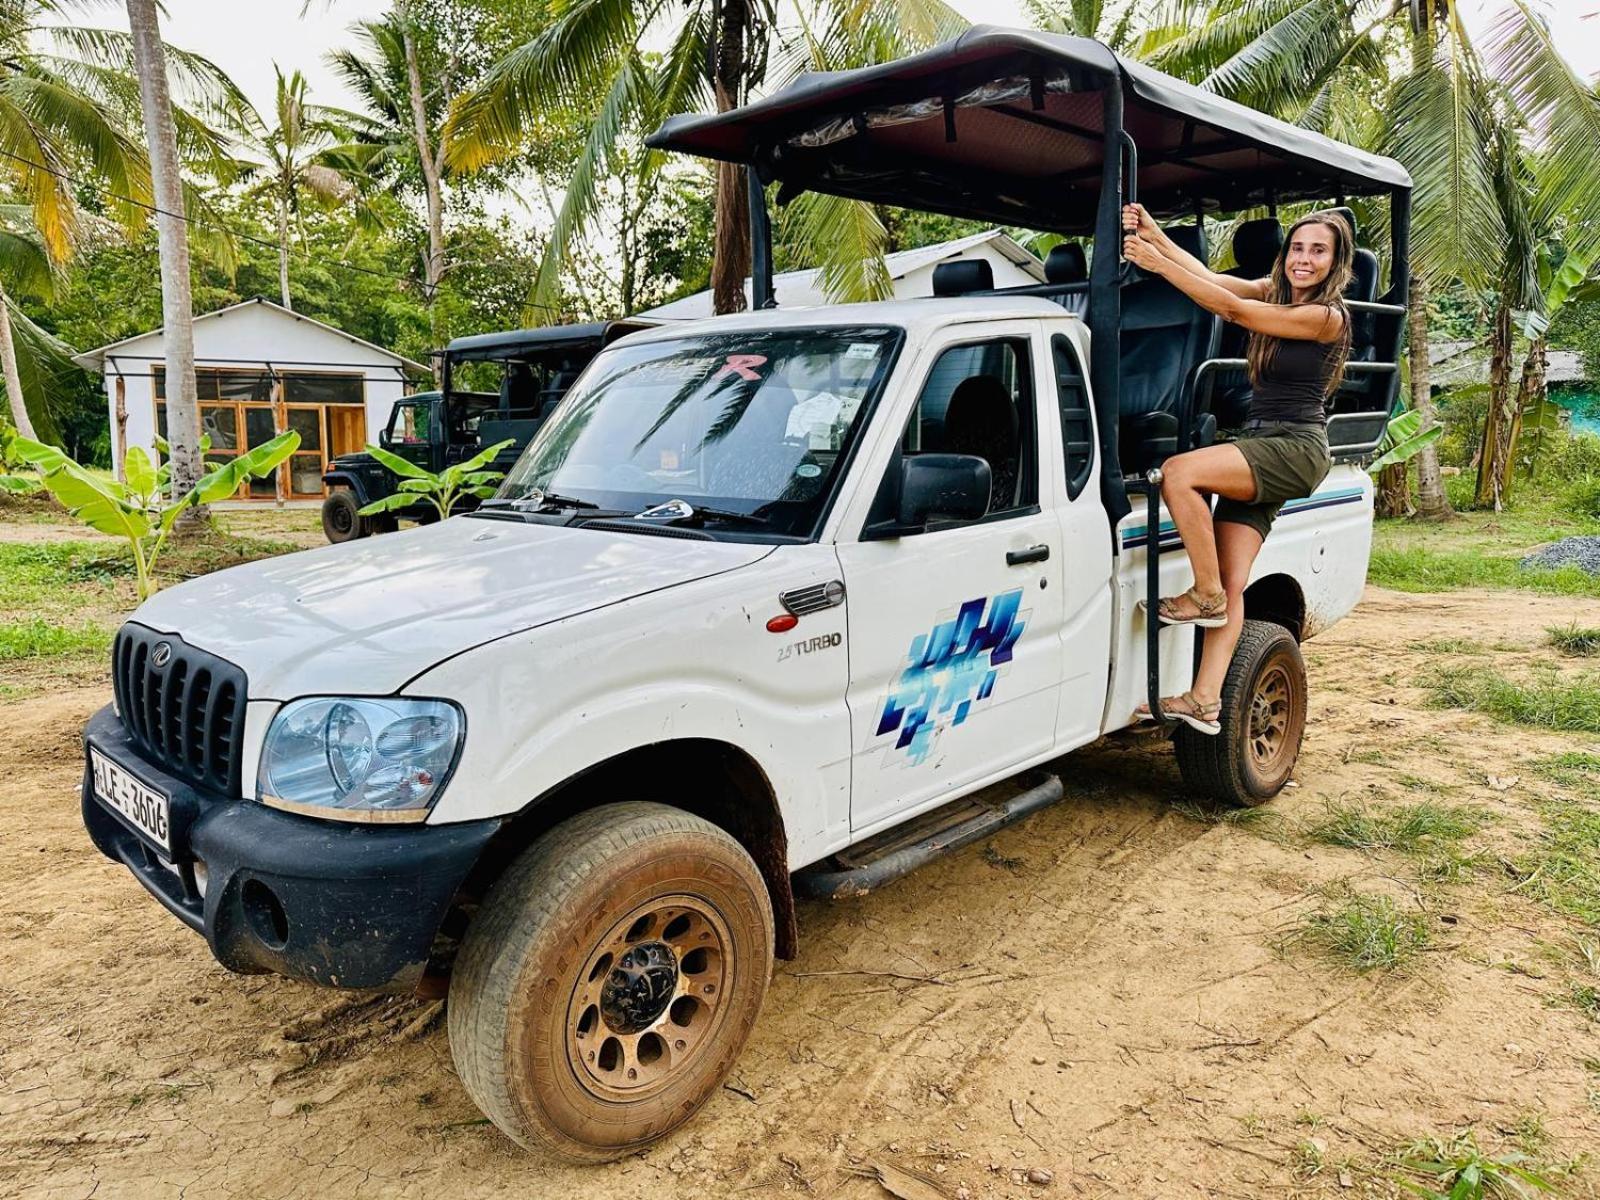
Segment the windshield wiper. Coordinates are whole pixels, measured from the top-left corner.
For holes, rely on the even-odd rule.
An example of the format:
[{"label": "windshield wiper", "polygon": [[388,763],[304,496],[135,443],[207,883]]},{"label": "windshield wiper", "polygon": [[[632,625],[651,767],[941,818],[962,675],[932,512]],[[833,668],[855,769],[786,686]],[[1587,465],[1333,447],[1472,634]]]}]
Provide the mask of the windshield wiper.
[{"label": "windshield wiper", "polygon": [[585,500],[536,490],[523,497],[487,500],[479,505],[479,509],[510,509],[523,512],[567,508],[587,510],[599,509],[599,504]]},{"label": "windshield wiper", "polygon": [[693,504],[677,498],[653,506],[633,515],[633,519],[674,525],[693,523],[702,525],[707,521],[742,524],[764,528],[769,526],[769,519],[758,512],[743,512]]}]

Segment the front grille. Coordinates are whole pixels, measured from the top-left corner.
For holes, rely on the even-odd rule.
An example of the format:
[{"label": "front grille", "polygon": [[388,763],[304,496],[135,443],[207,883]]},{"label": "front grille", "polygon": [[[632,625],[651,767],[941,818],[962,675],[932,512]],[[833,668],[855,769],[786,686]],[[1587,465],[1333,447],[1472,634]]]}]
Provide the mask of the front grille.
[{"label": "front grille", "polygon": [[159,633],[131,622],[123,625],[113,645],[113,682],[120,719],[131,738],[150,761],[206,790],[240,796],[240,743],[243,737],[246,701],[246,677],[241,668],[207,652],[187,645],[180,637]]}]

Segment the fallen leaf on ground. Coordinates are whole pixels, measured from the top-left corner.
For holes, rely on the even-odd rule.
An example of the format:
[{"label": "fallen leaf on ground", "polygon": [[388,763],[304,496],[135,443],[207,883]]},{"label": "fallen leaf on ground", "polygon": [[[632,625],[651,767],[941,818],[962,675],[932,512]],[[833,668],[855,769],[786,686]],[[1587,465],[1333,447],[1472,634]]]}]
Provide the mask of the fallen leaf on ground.
[{"label": "fallen leaf on ground", "polygon": [[930,1178],[912,1170],[882,1163],[869,1163],[863,1168],[852,1168],[851,1173],[877,1180],[884,1189],[901,1200],[952,1200],[951,1194]]}]

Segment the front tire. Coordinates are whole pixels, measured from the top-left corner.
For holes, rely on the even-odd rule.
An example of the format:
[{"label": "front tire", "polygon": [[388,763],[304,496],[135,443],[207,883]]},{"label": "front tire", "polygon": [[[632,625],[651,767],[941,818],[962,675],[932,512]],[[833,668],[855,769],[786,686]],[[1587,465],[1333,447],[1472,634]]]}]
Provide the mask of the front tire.
[{"label": "front tire", "polygon": [[322,525],[328,541],[333,544],[340,544],[367,536],[371,531],[367,521],[359,512],[360,505],[351,491],[346,488],[337,488],[329,493],[322,504],[321,515]]},{"label": "front tire", "polygon": [[630,802],[602,806],[566,820],[524,852],[490,890],[465,936],[449,990],[448,1033],[456,1068],[471,1098],[498,1127],[520,1145],[584,1163],[616,1159],[668,1133],[689,1119],[717,1091],[749,1038],[773,965],[774,925],[769,896],[757,865],[734,839],[712,824],[666,805]]},{"label": "front tire", "polygon": [[1308,691],[1304,663],[1296,640],[1285,627],[1266,621],[1246,620],[1221,692],[1221,732],[1213,737],[1181,725],[1173,736],[1177,760],[1185,782],[1201,795],[1235,806],[1257,806],[1276,796],[1293,774],[1305,729]]}]

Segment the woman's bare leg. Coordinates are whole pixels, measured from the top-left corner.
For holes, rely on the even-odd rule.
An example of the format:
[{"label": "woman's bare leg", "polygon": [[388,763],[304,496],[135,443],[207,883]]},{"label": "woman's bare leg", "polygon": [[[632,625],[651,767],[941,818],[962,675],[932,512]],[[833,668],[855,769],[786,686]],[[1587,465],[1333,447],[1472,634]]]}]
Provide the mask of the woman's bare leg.
[{"label": "woman's bare leg", "polygon": [[1208,494],[1215,494],[1246,502],[1255,499],[1256,485],[1252,472],[1242,453],[1232,444],[1210,446],[1168,458],[1163,465],[1162,496],[1183,541],[1195,578],[1194,591],[1205,596],[1213,596],[1224,589]]},{"label": "woman's bare leg", "polygon": [[1248,582],[1253,563],[1263,543],[1263,538],[1254,528],[1226,520],[1215,526],[1215,538],[1220,567],[1220,582],[1228,597],[1227,625],[1203,631],[1204,640],[1201,661],[1192,690],[1196,699],[1207,704],[1219,701],[1222,686],[1242,629],[1244,614],[1243,594]]}]

